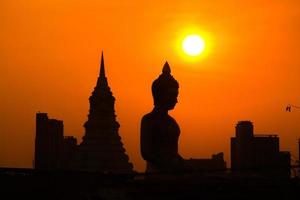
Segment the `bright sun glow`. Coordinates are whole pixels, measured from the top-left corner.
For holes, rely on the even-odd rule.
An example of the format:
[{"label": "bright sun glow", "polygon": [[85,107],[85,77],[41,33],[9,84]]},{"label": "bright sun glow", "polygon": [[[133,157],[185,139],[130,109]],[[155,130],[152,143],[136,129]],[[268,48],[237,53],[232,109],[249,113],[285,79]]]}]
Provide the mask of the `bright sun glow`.
[{"label": "bright sun glow", "polygon": [[183,50],[187,55],[192,56],[197,56],[201,54],[204,51],[205,47],[205,43],[203,39],[198,35],[189,35],[183,40],[182,45]]}]

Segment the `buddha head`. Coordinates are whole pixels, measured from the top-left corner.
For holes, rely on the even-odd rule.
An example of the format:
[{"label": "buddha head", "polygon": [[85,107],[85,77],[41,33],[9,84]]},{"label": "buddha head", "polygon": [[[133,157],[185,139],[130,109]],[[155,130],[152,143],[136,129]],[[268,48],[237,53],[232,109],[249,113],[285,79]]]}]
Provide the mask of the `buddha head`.
[{"label": "buddha head", "polygon": [[152,93],[155,107],[166,110],[172,110],[175,106],[177,102],[179,84],[178,83],[173,77],[171,74],[171,70],[169,65],[167,61],[163,66],[162,73],[152,84]]}]

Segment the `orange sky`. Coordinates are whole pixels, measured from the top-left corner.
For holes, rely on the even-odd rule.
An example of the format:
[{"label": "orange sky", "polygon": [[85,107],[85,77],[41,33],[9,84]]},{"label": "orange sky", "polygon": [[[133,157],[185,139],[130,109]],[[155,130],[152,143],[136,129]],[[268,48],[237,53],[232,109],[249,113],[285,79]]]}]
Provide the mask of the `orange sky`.
[{"label": "orange sky", "polygon": [[[80,140],[84,133],[83,124],[87,118],[89,104],[88,99],[95,85],[99,70],[100,51],[104,49],[105,63],[109,84],[116,99],[116,108],[117,120],[121,123],[120,133],[131,160],[139,171],[144,170],[144,163],[139,152],[139,129],[141,116],[152,109],[151,83],[160,73],[165,60],[169,61],[174,76],[180,83],[179,102],[171,115],[175,117],[181,128],[180,153],[186,158],[210,157],[214,153],[223,151],[229,164],[230,137],[234,135],[234,126],[238,120],[250,120],[254,122],[255,133],[279,133],[281,150],[292,151],[292,159],[297,158],[297,138],[300,138],[300,109],[290,113],[283,112],[288,103],[300,105],[299,89],[300,85],[300,2],[296,0],[257,0],[247,1],[219,0],[211,1],[189,0],[114,1],[86,0],[0,0],[0,68],[1,72],[0,85],[1,98],[0,109],[0,166],[19,167],[32,167],[32,162],[34,149],[35,115],[36,111],[47,112],[51,118],[63,119],[65,127],[65,135],[74,135]],[[184,34],[195,27],[209,36],[210,51],[202,59],[192,62],[183,57],[177,46],[178,41]]]}]

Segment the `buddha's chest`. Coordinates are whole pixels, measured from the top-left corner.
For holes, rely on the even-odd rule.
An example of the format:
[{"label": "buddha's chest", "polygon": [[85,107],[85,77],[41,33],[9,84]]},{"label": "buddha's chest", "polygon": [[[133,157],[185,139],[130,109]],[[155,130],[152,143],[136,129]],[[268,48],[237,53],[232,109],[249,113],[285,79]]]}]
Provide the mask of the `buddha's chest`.
[{"label": "buddha's chest", "polygon": [[154,131],[153,140],[156,144],[167,145],[177,145],[179,136],[180,134],[180,130],[178,125],[175,121],[171,120],[163,120],[155,124],[154,128],[153,133]]}]

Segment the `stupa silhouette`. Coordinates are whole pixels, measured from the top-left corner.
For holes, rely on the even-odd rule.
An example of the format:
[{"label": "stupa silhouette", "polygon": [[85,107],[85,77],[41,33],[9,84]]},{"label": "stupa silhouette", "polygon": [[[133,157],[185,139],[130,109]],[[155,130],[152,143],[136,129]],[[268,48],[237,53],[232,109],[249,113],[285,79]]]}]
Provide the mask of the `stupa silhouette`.
[{"label": "stupa silhouette", "polygon": [[132,172],[133,166],[130,162],[122,143],[118,131],[120,126],[116,119],[114,107],[115,99],[109,87],[105,73],[104,60],[102,51],[100,73],[96,86],[89,99],[90,105],[88,120],[84,123],[85,132],[82,143],[79,146],[79,170],[93,171],[110,172],[123,173]]}]

